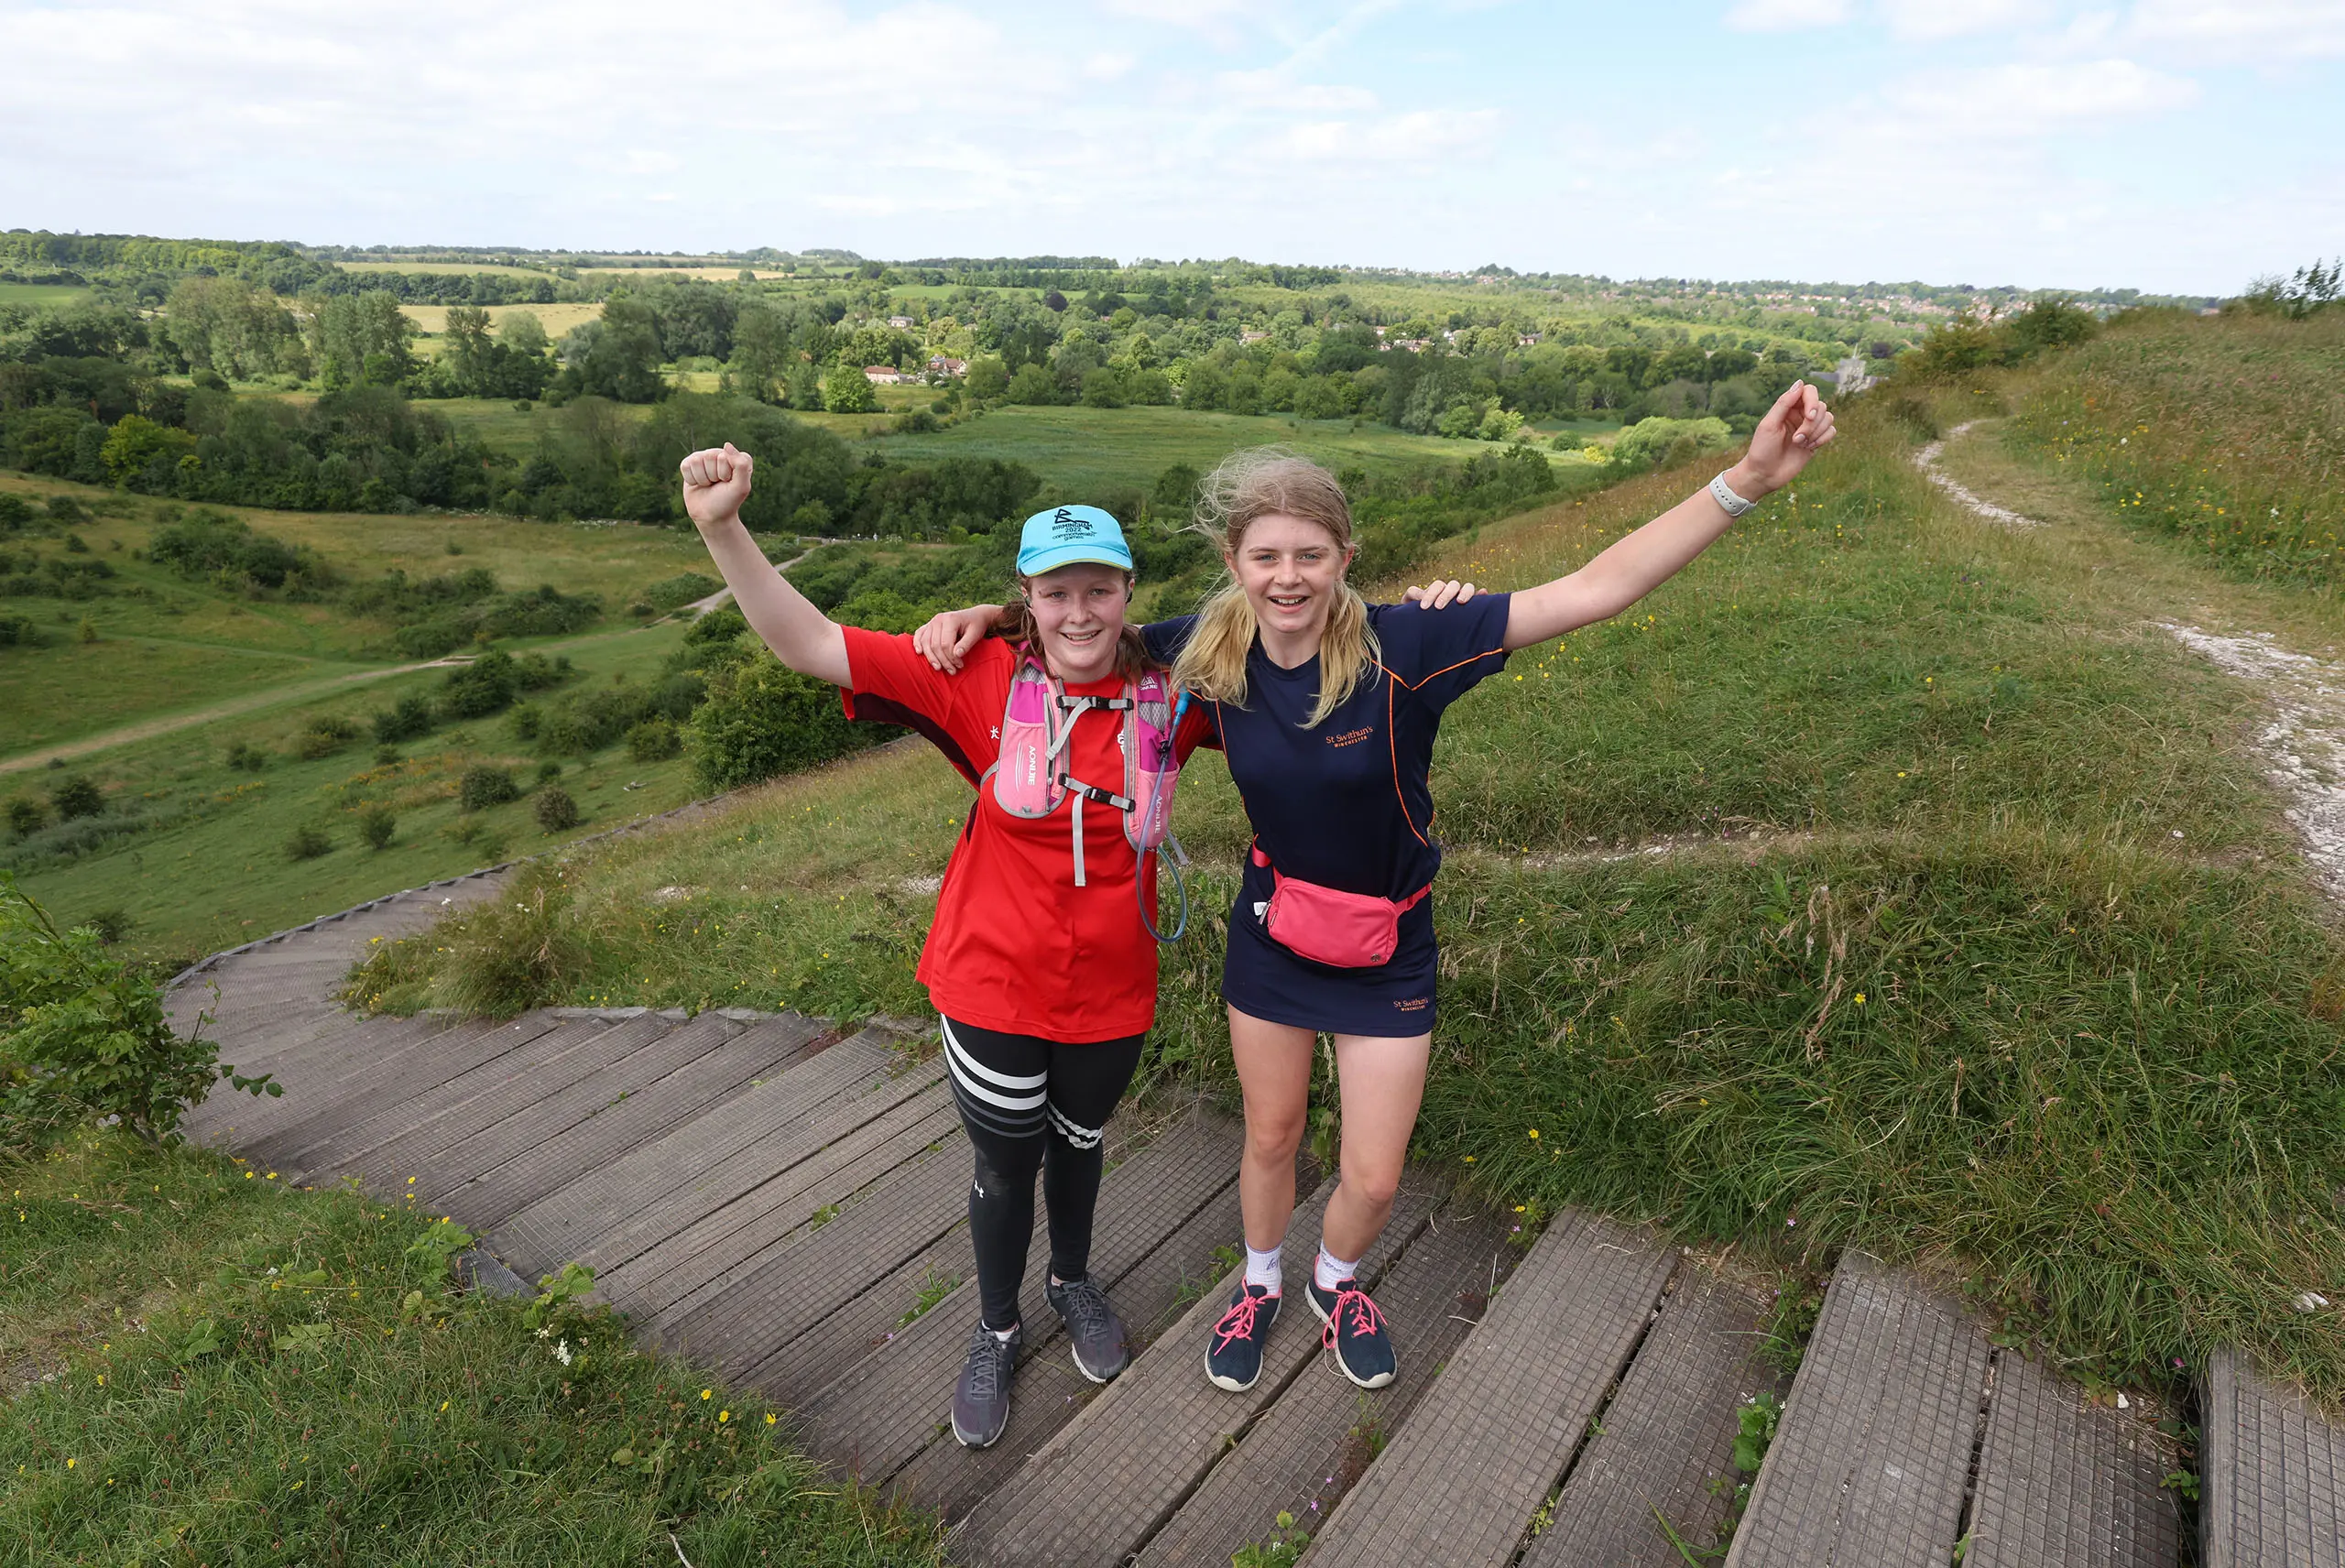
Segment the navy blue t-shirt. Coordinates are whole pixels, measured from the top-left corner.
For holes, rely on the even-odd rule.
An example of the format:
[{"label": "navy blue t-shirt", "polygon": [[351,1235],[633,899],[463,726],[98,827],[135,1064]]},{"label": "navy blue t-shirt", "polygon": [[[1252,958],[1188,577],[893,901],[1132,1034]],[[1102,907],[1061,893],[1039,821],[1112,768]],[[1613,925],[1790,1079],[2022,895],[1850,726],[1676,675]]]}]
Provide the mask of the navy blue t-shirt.
[{"label": "navy blue t-shirt", "polygon": [[[1261,850],[1280,873],[1331,887],[1402,900],[1431,883],[1439,866],[1428,774],[1442,711],[1478,681],[1502,668],[1511,596],[1494,593],[1437,612],[1407,604],[1369,606],[1369,618],[1381,648],[1381,665],[1363,673],[1349,698],[1317,725],[1304,728],[1319,691],[1319,660],[1282,670],[1256,645],[1249,656],[1247,706],[1211,703],[1219,739]],[[1249,861],[1231,922],[1223,996],[1241,1011],[1273,1021],[1336,1032],[1409,1037],[1431,1029],[1435,953],[1430,899],[1401,917],[1399,948],[1387,965],[1360,969],[1337,969],[1301,958],[1267,936],[1257,908],[1271,896],[1272,874]],[[1186,641],[1194,617],[1181,617],[1142,628],[1152,654],[1169,663]]]}]

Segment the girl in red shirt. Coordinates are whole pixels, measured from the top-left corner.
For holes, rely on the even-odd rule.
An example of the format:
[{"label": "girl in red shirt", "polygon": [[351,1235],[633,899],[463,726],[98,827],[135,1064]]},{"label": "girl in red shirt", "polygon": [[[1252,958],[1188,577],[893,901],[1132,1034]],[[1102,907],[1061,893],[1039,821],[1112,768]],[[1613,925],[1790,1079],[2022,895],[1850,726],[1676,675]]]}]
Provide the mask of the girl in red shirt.
[{"label": "girl in red shirt", "polygon": [[[1136,796],[1127,754],[1140,750],[1130,706],[1138,681],[1156,666],[1124,616],[1134,581],[1131,556],[1113,517],[1095,507],[1062,507],[1027,520],[1019,557],[1020,598],[1002,614],[1003,632],[952,674],[935,671],[910,639],[833,624],[774,570],[739,521],[754,463],[729,444],[682,460],[685,505],[750,626],[786,666],[840,686],[850,715],[908,724],[928,736],[979,790],[947,868],[918,974],[939,1010],[949,1076],[976,1160],[968,1212],[983,1309],[954,1395],[954,1435],[967,1446],[989,1446],[1005,1428],[1020,1331],[1019,1292],[1031,1236],[1036,1172],[1043,1181],[1053,1256],[1046,1298],[1067,1323],[1075,1367],[1094,1382],[1114,1377],[1129,1359],[1123,1325],[1086,1270],[1105,1124],[1133,1073],[1156,1007],[1157,946],[1140,914],[1154,908],[1154,866],[1128,835],[1126,813]],[[1056,781],[1023,812],[1002,803],[1017,785],[987,777],[1002,752],[1013,681],[1031,659],[1048,671]],[[1205,728],[1201,714],[1172,727],[1172,762],[1183,759]]]}]

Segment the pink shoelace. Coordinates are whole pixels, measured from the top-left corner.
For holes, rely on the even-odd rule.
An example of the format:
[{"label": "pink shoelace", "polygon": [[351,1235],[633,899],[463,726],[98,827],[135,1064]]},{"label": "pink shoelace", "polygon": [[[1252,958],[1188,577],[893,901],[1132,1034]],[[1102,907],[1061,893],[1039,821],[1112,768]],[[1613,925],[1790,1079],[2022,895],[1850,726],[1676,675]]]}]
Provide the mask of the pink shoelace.
[{"label": "pink shoelace", "polygon": [[1333,1349],[1337,1345],[1338,1330],[1347,1307],[1353,1314],[1349,1328],[1353,1334],[1364,1334],[1380,1331],[1385,1326],[1381,1312],[1366,1292],[1348,1285],[1338,1287],[1335,1304],[1323,1333],[1323,1347]]},{"label": "pink shoelace", "polygon": [[1250,1337],[1254,1332],[1257,1317],[1261,1302],[1269,1299],[1267,1294],[1258,1295],[1249,1290],[1243,1292],[1218,1322],[1215,1331],[1218,1337],[1216,1350],[1224,1349],[1236,1339]]}]

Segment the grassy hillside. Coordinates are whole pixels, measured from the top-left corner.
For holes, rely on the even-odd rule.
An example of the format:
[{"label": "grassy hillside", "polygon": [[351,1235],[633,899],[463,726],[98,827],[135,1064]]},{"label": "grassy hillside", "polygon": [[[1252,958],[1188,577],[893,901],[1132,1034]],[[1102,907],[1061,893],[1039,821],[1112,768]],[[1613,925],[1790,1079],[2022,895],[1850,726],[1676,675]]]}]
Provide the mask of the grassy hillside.
[{"label": "grassy hillside", "polygon": [[[2001,381],[1977,381],[1907,406],[1850,408],[1840,446],[1633,615],[1522,655],[1450,713],[1434,780],[1449,857],[1435,899],[1444,942],[1442,1018],[1418,1148],[1533,1214],[1573,1202],[1662,1221],[1686,1237],[1810,1263],[1851,1242],[1943,1268],[2015,1335],[2040,1335],[2082,1375],[2156,1389],[2223,1342],[2243,1342],[2331,1399],[2345,1397],[2345,1353],[2329,1317],[2290,1309],[2302,1290],[2339,1295],[2345,1087],[2335,1062],[2341,948],[2238,724],[2238,691],[2144,624],[2180,604],[2214,623],[2263,624],[2269,610],[2345,642],[2345,613],[2327,599],[2224,581],[2166,539],[2136,538],[2084,505],[2067,528],[2017,535],[1977,522],[1924,483],[1909,462],[1924,422],[1951,423],[2002,398]],[[797,1006],[842,1015],[922,1007],[911,973],[967,792],[939,758],[914,747],[769,788],[704,829],[605,844],[551,868],[548,916],[484,913],[376,960],[362,988],[387,1007],[420,1004],[523,946],[553,955],[533,996],[672,1005]],[[1203,759],[1183,791],[1182,833],[1200,859],[1201,929],[1169,954],[1149,1071],[1230,1087],[1216,978],[1243,826],[1225,774]],[[1491,527],[1443,547],[1447,566],[1504,587],[1565,571],[1707,476],[1707,466],[1661,474]]]}]

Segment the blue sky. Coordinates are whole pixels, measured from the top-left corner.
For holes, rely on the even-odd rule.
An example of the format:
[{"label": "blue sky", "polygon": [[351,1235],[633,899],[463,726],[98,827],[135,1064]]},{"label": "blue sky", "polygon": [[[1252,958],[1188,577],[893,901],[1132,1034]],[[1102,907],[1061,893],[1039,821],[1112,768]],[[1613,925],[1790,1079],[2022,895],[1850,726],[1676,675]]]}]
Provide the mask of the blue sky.
[{"label": "blue sky", "polygon": [[2091,287],[2218,294],[2345,248],[2345,0],[2143,0],[2107,6],[2016,0],[1745,0],[1590,5],[1455,0],[1104,0],[1097,4],[702,4],[315,5],[312,0],[43,4],[1,0],[0,226],[376,243],[687,249],[839,245],[878,256],[1073,253],[1462,267],[1493,260],[1528,271]]}]

